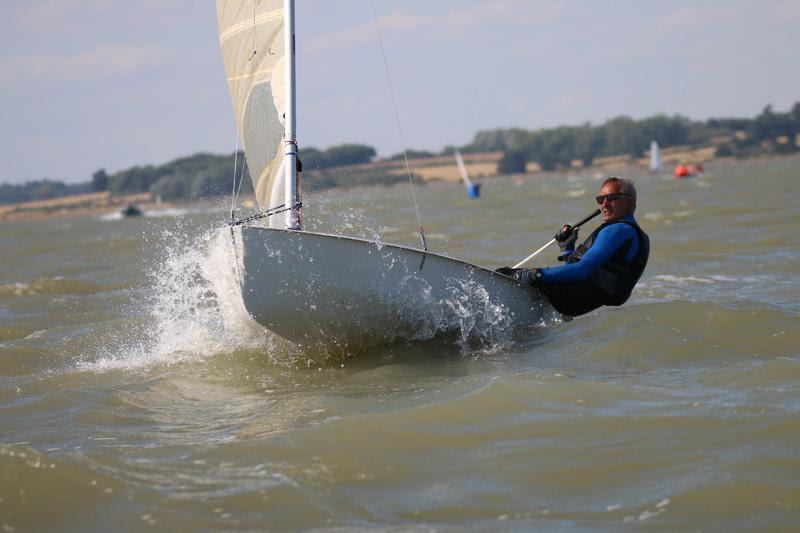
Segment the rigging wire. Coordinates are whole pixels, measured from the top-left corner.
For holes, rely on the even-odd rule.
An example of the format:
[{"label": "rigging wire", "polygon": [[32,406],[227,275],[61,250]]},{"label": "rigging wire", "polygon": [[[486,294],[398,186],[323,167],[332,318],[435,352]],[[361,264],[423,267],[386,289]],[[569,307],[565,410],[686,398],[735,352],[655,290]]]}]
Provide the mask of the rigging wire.
[{"label": "rigging wire", "polygon": [[403,151],[404,160],[416,213],[419,225],[419,231],[424,251],[428,251],[426,239],[421,219],[420,210],[418,205],[408,158],[406,145],[400,121],[393,84],[391,78],[382,35],[375,6],[374,0],[370,0],[371,5],[378,38],[382,55],[386,77],[391,97],[395,120]]},{"label": "rigging wire", "polygon": [[269,209],[265,211],[262,211],[239,220],[231,220],[228,225],[231,227],[242,225],[252,221],[265,218],[292,210],[296,210],[302,208],[302,202],[297,201],[293,206],[287,207],[283,204]]},{"label": "rigging wire", "polygon": [[231,200],[230,217],[232,221],[235,217],[235,210],[238,198],[237,188],[236,186],[237,178],[239,143],[239,137],[238,128],[239,127],[235,128],[236,132],[236,137],[234,155],[234,163],[232,185]]}]

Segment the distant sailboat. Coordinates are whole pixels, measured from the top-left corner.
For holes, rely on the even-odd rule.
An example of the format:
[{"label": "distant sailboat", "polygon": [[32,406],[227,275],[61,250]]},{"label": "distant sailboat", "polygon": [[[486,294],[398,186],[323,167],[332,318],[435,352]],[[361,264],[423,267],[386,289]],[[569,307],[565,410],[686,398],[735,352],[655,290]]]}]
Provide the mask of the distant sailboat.
[{"label": "distant sailboat", "polygon": [[653,139],[650,146],[650,170],[654,172],[660,171],[662,168],[662,160],[659,146],[657,142]]},{"label": "distant sailboat", "polygon": [[478,198],[480,195],[480,184],[476,184],[472,183],[460,152],[457,149],[454,154],[456,159],[457,164],[467,191],[469,198]]},{"label": "distant sailboat", "polygon": [[230,231],[220,232],[234,242],[235,264],[232,272],[246,310],[258,323],[280,336],[297,343],[322,343],[344,347],[356,347],[390,341],[396,338],[428,338],[436,331],[460,329],[463,336],[472,332],[461,318],[467,313],[470,324],[488,322],[519,333],[534,328],[553,311],[538,290],[488,269],[428,251],[424,233],[420,227],[423,250],[338,235],[304,231],[301,227],[301,204],[298,192],[298,148],[296,132],[294,0],[217,0],[221,49],[238,130],[261,213],[232,223]]},{"label": "distant sailboat", "polygon": [[136,205],[136,204],[131,202],[126,205],[123,209],[121,209],[119,213],[124,217],[137,217],[145,215],[141,208]]}]

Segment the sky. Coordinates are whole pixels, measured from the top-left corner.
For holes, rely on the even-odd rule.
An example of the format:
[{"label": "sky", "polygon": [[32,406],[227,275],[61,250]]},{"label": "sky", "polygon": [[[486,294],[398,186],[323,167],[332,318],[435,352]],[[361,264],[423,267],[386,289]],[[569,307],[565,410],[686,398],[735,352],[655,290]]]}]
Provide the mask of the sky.
[{"label": "sky", "polygon": [[[378,15],[406,147],[433,151],[469,143],[478,130],[515,127],[535,129],[588,122],[598,124],[621,114],[640,119],[660,113],[703,119],[711,117],[754,117],[769,103],[777,111],[786,111],[800,99],[800,0],[672,0],[668,2],[634,0],[373,0]],[[234,121],[219,51],[215,3],[211,0],[1,0],[0,17],[0,183],[17,183],[44,178],[85,183],[100,167],[111,173],[136,165],[159,164],[198,152],[231,153],[237,145]],[[298,61],[298,138],[300,146],[323,148],[347,142],[370,144],[384,157],[402,151],[370,0],[296,0]]]}]

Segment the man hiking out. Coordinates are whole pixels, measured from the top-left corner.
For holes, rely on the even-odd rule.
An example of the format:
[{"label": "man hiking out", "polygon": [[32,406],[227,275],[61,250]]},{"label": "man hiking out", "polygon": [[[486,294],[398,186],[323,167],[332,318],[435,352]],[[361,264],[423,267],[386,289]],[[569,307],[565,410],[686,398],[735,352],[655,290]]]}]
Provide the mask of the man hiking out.
[{"label": "man hiking out", "polygon": [[644,270],[649,256],[649,238],[638,225],[634,218],[637,196],[634,184],[628,178],[610,177],[603,181],[596,200],[605,221],[576,249],[578,229],[566,224],[555,237],[561,251],[558,259],[567,264],[550,268],[514,269],[503,267],[497,271],[511,276],[520,281],[537,287],[557,311],[568,317],[583,315],[603,305],[619,306],[626,302]]}]

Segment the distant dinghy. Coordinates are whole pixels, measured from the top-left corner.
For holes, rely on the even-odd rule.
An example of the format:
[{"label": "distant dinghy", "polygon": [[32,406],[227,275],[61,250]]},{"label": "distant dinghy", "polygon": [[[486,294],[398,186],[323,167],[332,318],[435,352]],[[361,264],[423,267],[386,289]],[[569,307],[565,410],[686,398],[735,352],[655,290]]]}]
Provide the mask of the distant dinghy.
[{"label": "distant dinghy", "polygon": [[659,172],[662,168],[662,163],[661,152],[658,143],[653,139],[650,146],[650,170],[654,172]]},{"label": "distant dinghy", "polygon": [[456,159],[457,164],[469,198],[479,198],[480,194],[480,184],[475,184],[471,181],[467,169],[460,152],[457,149],[454,154]]},{"label": "distant dinghy", "polygon": [[133,203],[128,203],[121,211],[120,209],[120,214],[124,217],[139,217],[144,215],[143,210]]},{"label": "distant dinghy", "polygon": [[261,213],[240,221],[232,220],[230,230],[222,230],[217,238],[230,238],[235,259],[231,269],[246,311],[263,327],[288,340],[299,344],[316,343],[349,348],[378,344],[397,338],[418,339],[430,338],[438,331],[460,331],[464,337],[494,328],[525,335],[554,312],[540,292],[509,277],[475,265],[428,251],[424,233],[420,227],[423,250],[336,235],[303,231],[301,227],[301,203],[298,191],[298,150],[296,132],[294,0],[217,0],[221,50],[238,130]]}]

